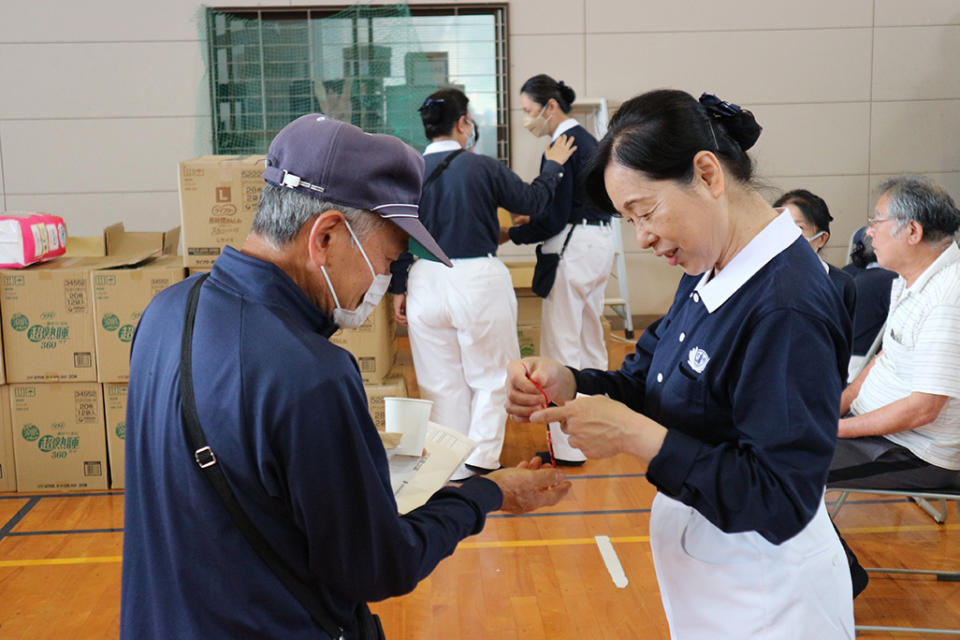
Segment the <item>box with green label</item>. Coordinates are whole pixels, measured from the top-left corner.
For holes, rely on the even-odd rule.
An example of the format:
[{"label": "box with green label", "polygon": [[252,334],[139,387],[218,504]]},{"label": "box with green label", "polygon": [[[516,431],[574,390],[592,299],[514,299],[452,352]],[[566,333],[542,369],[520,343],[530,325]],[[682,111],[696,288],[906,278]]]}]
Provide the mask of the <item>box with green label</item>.
[{"label": "box with green label", "polygon": [[96,270],[91,273],[94,307],[97,372],[100,383],[123,382],[129,380],[129,363],[130,345],[139,319],[149,302],[156,294],[184,278],[184,266],[179,256],[165,256],[134,268],[102,270]]},{"label": "box with green label", "polygon": [[0,492],[13,491],[17,490],[15,467],[14,445],[11,415],[10,398],[10,387],[4,384],[0,389]]},{"label": "box with green label", "polygon": [[43,384],[10,384],[10,400],[16,469],[18,491],[60,491],[107,488],[107,459],[104,435],[104,407],[101,385],[94,383],[47,383]]},{"label": "box with green label", "polygon": [[122,489],[125,485],[125,432],[126,416],[127,384],[105,383],[103,387],[107,447],[108,453],[111,489]]}]

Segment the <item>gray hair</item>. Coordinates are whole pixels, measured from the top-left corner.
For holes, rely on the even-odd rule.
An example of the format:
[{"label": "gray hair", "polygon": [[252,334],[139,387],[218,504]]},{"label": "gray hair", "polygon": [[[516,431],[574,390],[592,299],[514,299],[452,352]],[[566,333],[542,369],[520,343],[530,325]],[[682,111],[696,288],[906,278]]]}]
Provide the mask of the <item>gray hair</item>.
[{"label": "gray hair", "polygon": [[281,248],[293,240],[303,226],[315,217],[329,210],[341,211],[357,237],[363,238],[390,223],[372,212],[322,200],[282,186],[267,184],[261,192],[257,212],[252,225],[251,232],[266,238],[277,248]]},{"label": "gray hair", "polygon": [[918,221],[923,230],[923,237],[926,242],[933,244],[952,239],[960,226],[960,213],[950,195],[941,187],[925,177],[917,176],[900,176],[889,179],[880,185],[880,193],[889,197],[888,212],[897,220],[891,231],[892,236],[898,233],[912,220]]}]

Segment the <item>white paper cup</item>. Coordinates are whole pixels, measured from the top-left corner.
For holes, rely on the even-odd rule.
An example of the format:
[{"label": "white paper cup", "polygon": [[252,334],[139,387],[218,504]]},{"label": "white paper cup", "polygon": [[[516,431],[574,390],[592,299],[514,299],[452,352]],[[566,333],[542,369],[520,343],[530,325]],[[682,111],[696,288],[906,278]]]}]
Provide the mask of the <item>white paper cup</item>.
[{"label": "white paper cup", "polygon": [[416,399],[399,397],[384,397],[385,413],[385,431],[404,434],[400,445],[392,452],[403,455],[421,456],[424,447],[428,423],[433,402],[429,400]]}]

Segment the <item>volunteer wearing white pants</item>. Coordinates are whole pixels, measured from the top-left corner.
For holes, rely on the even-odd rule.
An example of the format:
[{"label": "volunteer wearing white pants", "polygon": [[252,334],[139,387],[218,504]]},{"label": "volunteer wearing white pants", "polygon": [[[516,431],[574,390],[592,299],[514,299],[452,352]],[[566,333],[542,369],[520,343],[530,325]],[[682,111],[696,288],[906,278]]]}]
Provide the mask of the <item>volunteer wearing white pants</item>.
[{"label": "volunteer wearing white pants", "polygon": [[[540,350],[541,355],[561,361],[578,368],[607,368],[607,351],[601,323],[604,295],[614,258],[614,239],[610,215],[588,204],[581,184],[586,165],[597,144],[595,138],[574,119],[567,116],[575,99],[575,90],[543,74],[528,79],[521,88],[520,104],[526,115],[524,126],[536,136],[550,135],[553,140],[562,135],[573,136],[578,149],[565,164],[565,174],[554,200],[541,217],[510,229],[509,236],[517,245],[542,242],[541,253],[561,255],[554,285],[543,301]],[[550,428],[554,454],[559,464],[580,465],[586,459],[582,452],[570,446],[567,437],[555,423]]]},{"label": "volunteer wearing white pants", "polygon": [[[840,295],[788,212],[777,213],[751,185],[752,163],[746,153],[761,131],[751,113],[706,94],[698,100],[682,91],[657,90],[624,102],[599,145],[585,184],[591,199],[619,212],[635,227],[638,243],[685,270],[668,313],[645,330],[619,371],[571,368],[542,357],[510,363],[508,412],[535,422],[560,421],[572,444],[593,458],[629,453],[648,465],[645,476],[658,490],[651,512],[650,541],[662,601],[672,637],[677,640],[829,640],[854,638],[852,585],[846,559],[823,503],[824,484],[837,439],[837,415],[853,329]],[[533,379],[558,406],[542,410]]]},{"label": "volunteer wearing white pants", "polygon": [[499,468],[505,432],[505,372],[507,363],[519,357],[517,333],[517,304],[509,271],[495,255],[501,238],[497,206],[536,218],[552,198],[564,175],[563,164],[575,148],[567,137],[548,148],[540,176],[528,185],[494,158],[462,151],[475,143],[478,134],[464,94],[457,89],[443,89],[426,99],[420,111],[427,137],[432,141],[425,150],[425,181],[420,203],[420,219],[455,265],[451,270],[427,259],[417,260],[409,270],[409,279],[405,284],[406,264],[395,265],[391,291],[395,293],[394,307],[398,322],[408,324],[412,355],[421,397],[433,401],[431,420],[460,432],[476,442],[477,447],[452,479],[459,480]]}]

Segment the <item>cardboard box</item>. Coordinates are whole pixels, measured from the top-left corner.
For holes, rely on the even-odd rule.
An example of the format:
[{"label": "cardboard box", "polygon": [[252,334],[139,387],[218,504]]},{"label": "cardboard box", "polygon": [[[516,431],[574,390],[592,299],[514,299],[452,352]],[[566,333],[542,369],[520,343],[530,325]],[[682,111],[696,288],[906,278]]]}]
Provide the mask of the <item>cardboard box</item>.
[{"label": "cardboard box", "polygon": [[527,357],[540,355],[540,324],[535,325],[519,325],[517,331],[518,340],[521,357]]},{"label": "cardboard box", "polygon": [[542,316],[542,298],[535,295],[517,295],[518,310],[517,325],[540,325]]},{"label": "cardboard box", "polygon": [[388,302],[382,301],[362,326],[354,329],[343,329],[331,336],[331,342],[351,352],[357,360],[364,383],[379,383],[386,377],[393,366],[396,353],[395,327],[393,320],[392,308]]},{"label": "cardboard box", "polygon": [[94,383],[11,384],[11,402],[17,482],[18,491],[107,489],[107,461],[104,431],[103,398],[100,384]]},{"label": "cardboard box", "polygon": [[11,416],[10,387],[4,384],[0,389],[0,492],[17,490],[12,420]]},{"label": "cardboard box", "polygon": [[184,262],[187,267],[211,266],[227,244],[239,249],[252,226],[262,188],[265,184],[262,175],[265,159],[264,155],[238,156],[209,155],[181,162],[179,166],[179,182],[182,229],[184,240]]},{"label": "cardboard box", "polygon": [[8,328],[4,336],[4,351],[7,381],[13,383],[44,381],[72,382],[97,381],[95,354],[94,313],[90,271],[133,265],[163,253],[165,233],[140,233],[127,235],[119,224],[105,231],[107,251],[115,250],[119,253],[100,257],[65,257],[19,270],[0,270],[0,314],[3,326]]},{"label": "cardboard box", "polygon": [[122,489],[125,485],[125,431],[127,396],[127,384],[108,383],[103,385],[103,389],[106,437],[109,465],[110,489]]},{"label": "cardboard box", "polygon": [[91,273],[94,307],[97,376],[100,382],[126,382],[129,378],[129,366],[130,344],[140,317],[151,299],[159,292],[184,278],[184,269],[181,258],[174,255],[153,260],[135,268],[127,269],[96,270]]},{"label": "cardboard box", "polygon": [[385,427],[384,397],[407,397],[407,392],[405,382],[401,372],[394,370],[380,384],[364,384],[370,414],[378,430],[384,431]]}]

